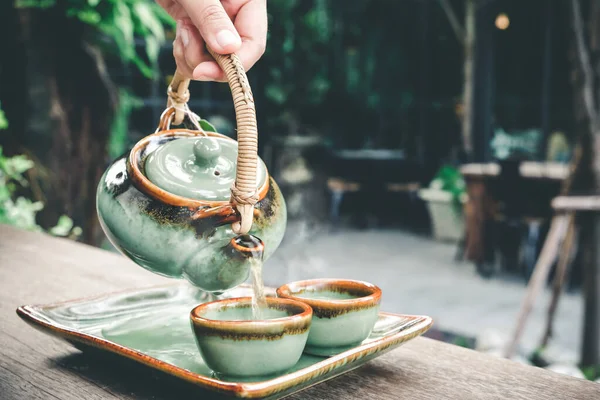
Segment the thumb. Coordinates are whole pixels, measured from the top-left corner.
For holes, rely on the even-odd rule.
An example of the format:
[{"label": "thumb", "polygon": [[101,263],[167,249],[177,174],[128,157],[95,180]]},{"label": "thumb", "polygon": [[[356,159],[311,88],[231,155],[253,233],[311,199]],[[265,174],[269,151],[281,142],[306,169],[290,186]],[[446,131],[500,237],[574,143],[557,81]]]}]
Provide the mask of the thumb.
[{"label": "thumb", "polygon": [[231,20],[225,11],[219,0],[178,0],[186,11],[193,24],[194,24],[209,47],[216,52],[222,54],[229,54],[237,51],[242,45],[241,39]]}]

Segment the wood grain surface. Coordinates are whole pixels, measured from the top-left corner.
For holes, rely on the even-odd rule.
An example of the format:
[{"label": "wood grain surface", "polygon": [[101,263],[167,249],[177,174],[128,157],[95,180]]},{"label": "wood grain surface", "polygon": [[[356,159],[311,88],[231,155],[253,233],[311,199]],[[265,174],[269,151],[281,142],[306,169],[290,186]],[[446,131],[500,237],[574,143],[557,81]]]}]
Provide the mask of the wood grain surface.
[{"label": "wood grain surface", "polygon": [[[66,240],[53,238],[43,234],[25,232],[0,224],[0,400],[25,399],[209,399],[210,395],[193,386],[142,366],[110,356],[80,352],[68,344],[37,331],[17,317],[15,310],[19,305],[48,303],[96,295],[116,290],[145,287],[169,281],[146,271],[121,256]],[[495,399],[588,400],[600,399],[600,384],[564,376],[538,368],[526,366],[429,339],[419,338],[351,372],[293,395],[288,399],[457,399]]]}]

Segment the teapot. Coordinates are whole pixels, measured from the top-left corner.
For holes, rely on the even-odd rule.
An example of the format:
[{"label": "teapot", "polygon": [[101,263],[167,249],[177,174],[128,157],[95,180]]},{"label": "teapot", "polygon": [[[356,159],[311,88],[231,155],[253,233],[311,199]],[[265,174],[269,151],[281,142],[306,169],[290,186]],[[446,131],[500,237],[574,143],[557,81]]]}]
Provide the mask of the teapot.
[{"label": "teapot", "polygon": [[[253,258],[268,259],[278,247],[283,237],[287,220],[286,204],[281,192],[257,153],[257,124],[253,98],[244,69],[235,54],[219,55],[210,51],[225,72],[232,92],[237,124],[237,141],[219,133],[205,131],[198,122],[199,118],[188,109],[189,81],[176,72],[168,89],[168,102],[156,132],[139,140],[129,153],[115,160],[104,173],[97,188],[97,211],[101,226],[111,243],[123,254],[145,269],[167,277],[184,278],[203,291],[217,293],[236,287],[248,278]],[[171,129],[171,123],[178,125],[184,124],[185,128]]]}]

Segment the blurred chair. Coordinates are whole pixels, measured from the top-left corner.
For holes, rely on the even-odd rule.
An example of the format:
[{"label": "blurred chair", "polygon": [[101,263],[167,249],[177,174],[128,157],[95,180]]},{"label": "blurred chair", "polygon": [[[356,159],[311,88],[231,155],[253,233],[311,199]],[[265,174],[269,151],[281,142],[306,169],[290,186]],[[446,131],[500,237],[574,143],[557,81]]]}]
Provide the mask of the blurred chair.
[{"label": "blurred chair", "polygon": [[568,173],[568,167],[563,164],[527,162],[517,157],[512,157],[505,160],[490,164],[464,166],[462,170],[466,180],[469,194],[469,202],[466,208],[467,227],[466,248],[467,258],[476,264],[479,272],[484,276],[491,276],[495,270],[494,265],[499,253],[503,270],[522,273],[525,279],[529,280],[539,253],[550,219],[553,214],[550,202],[552,198],[559,194],[562,182]]},{"label": "blurred chair", "polygon": [[330,157],[329,174],[327,185],[330,197],[330,221],[334,229],[339,226],[342,206],[348,194],[352,194],[352,199],[356,201],[354,208],[360,211],[361,218],[366,220],[368,225],[372,225],[371,221],[377,219],[376,214],[388,220],[396,216],[389,212],[385,212],[396,205],[397,200],[388,198],[388,194],[408,194],[409,201],[417,199],[416,194],[420,185],[419,168],[411,161],[406,158],[402,150],[372,149],[350,150],[346,149],[333,151]]}]

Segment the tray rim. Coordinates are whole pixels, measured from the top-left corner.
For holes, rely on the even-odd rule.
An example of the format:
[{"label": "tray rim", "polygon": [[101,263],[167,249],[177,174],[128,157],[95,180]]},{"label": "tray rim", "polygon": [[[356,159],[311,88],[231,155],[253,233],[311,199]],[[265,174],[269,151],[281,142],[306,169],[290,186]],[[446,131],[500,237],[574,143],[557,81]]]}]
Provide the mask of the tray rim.
[{"label": "tray rim", "polygon": [[[138,288],[130,288],[82,298],[44,304],[21,305],[16,310],[17,316],[40,331],[63,339],[77,342],[119,355],[209,390],[241,398],[259,398],[268,397],[300,385],[336,369],[372,354],[382,355],[388,351],[427,332],[433,324],[433,319],[429,316],[400,314],[380,311],[378,315],[410,318],[415,321],[413,325],[391,335],[382,337],[365,344],[360,345],[337,355],[326,358],[316,363],[296,371],[267,380],[254,382],[227,382],[195,373],[155,358],[133,349],[55,322],[50,322],[38,315],[45,310],[72,304],[85,303],[133,292],[182,286],[181,282]],[[303,389],[323,382],[340,374],[335,374],[305,387]],[[352,368],[341,373],[349,372]]]}]

